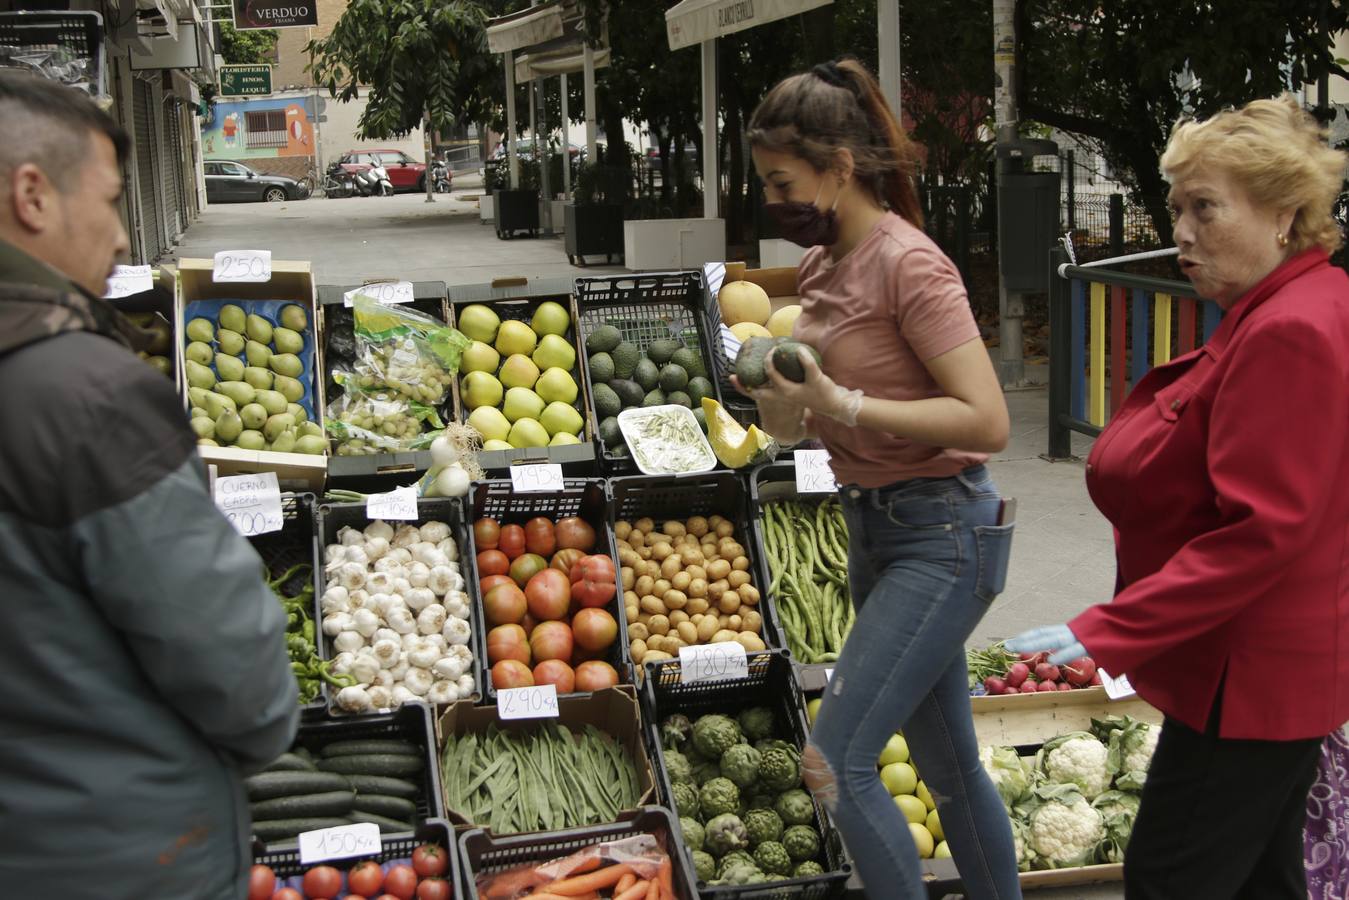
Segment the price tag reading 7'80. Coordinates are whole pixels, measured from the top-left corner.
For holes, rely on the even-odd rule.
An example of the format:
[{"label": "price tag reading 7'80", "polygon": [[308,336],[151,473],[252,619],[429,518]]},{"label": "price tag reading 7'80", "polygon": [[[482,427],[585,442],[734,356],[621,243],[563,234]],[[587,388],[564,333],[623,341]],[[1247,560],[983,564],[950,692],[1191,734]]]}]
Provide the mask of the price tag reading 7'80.
[{"label": "price tag reading 7'80", "polygon": [[537,718],[552,718],[559,714],[556,689],[553,683],[529,687],[505,689],[498,692],[498,717],[503,720]]},{"label": "price tag reading 7'80", "polygon": [[680,647],[681,682],[686,684],[700,681],[742,679],[748,677],[747,653],[742,645],[733,640],[719,643]]},{"label": "price tag reading 7'80", "polygon": [[355,824],[303,832],[298,835],[300,863],[306,865],[323,861],[361,856],[377,855],[382,852],[382,844],[378,825],[367,823]]},{"label": "price tag reading 7'80", "polygon": [[824,450],[797,450],[794,455],[796,475],[796,485],[798,493],[830,493],[838,491],[837,484],[829,462],[829,453]]},{"label": "price tag reading 7'80", "polygon": [[270,250],[240,250],[238,251],[219,251],[214,256],[214,265],[213,282],[262,283],[270,281],[272,272],[272,258]]}]

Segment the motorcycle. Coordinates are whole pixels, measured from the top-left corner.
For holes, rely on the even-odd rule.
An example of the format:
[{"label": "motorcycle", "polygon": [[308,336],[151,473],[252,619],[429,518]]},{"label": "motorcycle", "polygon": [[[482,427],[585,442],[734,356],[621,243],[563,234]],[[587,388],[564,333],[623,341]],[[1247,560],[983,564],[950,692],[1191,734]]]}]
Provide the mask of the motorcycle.
[{"label": "motorcycle", "polygon": [[375,165],[360,171],[355,174],[356,185],[362,196],[388,196],[394,193],[393,187],[385,167],[381,165]]},{"label": "motorcycle", "polygon": [[433,189],[435,193],[449,193],[451,189],[451,177],[447,166],[443,161],[437,160],[432,165],[431,173]]},{"label": "motorcycle", "polygon": [[359,191],[352,175],[344,170],[339,162],[334,162],[327,168],[323,187],[324,195],[329,198],[343,198],[355,195]]}]

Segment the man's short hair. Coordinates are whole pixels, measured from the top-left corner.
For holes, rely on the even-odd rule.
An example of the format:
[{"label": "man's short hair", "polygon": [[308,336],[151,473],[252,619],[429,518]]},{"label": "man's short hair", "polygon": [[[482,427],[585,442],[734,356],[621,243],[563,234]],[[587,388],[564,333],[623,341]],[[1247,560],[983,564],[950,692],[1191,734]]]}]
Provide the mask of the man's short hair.
[{"label": "man's short hair", "polygon": [[6,136],[0,142],[0,188],[7,184],[14,170],[27,163],[36,163],[59,190],[66,191],[88,159],[91,132],[104,135],[112,142],[120,165],[124,164],[130,150],[130,140],[125,131],[84,93],[46,78],[18,70],[0,68],[0,132]]}]

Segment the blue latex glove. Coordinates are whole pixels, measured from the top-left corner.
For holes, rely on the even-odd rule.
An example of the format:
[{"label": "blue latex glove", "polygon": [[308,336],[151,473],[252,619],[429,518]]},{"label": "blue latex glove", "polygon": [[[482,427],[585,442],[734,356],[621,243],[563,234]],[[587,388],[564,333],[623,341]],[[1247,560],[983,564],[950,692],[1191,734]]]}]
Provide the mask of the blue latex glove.
[{"label": "blue latex glove", "polygon": [[1044,651],[1053,651],[1048,661],[1055,665],[1062,665],[1078,658],[1090,655],[1087,650],[1067,626],[1062,624],[1030,629],[1006,641],[1005,646],[1014,653],[1034,653]]}]

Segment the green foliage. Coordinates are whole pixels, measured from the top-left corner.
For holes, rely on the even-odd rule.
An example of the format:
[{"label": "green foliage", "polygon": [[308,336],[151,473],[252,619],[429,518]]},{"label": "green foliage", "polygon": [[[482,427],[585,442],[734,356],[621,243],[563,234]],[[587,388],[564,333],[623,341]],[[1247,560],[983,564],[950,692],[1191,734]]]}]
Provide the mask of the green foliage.
[{"label": "green foliage", "polygon": [[229,21],[222,21],[220,25],[220,54],[227,65],[246,64],[264,64],[274,61],[274,54],[278,36],[276,30],[238,30]]}]

